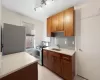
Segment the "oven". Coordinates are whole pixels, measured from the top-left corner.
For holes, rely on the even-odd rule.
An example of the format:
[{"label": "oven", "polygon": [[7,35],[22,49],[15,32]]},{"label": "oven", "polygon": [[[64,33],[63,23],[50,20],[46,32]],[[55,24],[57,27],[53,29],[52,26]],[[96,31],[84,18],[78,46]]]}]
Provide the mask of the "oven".
[{"label": "oven", "polygon": [[27,51],[26,52],[33,56],[39,60],[38,63],[41,65],[43,65],[43,59],[42,52],[42,48],[38,48],[34,49],[35,48],[30,48],[25,50]]}]

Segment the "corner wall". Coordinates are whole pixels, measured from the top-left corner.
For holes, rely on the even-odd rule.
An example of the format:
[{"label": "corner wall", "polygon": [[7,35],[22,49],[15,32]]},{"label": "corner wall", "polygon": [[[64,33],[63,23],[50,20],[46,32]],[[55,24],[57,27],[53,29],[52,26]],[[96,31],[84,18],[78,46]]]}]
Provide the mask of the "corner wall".
[{"label": "corner wall", "polygon": [[[100,80],[100,68],[99,70],[100,66],[100,1],[98,0],[91,0],[91,1],[86,3],[86,4],[78,6],[76,9],[76,21],[75,19],[76,23],[76,47],[77,53],[76,52],[77,65],[76,63],[77,69],[77,74],[78,74],[90,80]],[[79,50],[80,49],[82,50]]]}]

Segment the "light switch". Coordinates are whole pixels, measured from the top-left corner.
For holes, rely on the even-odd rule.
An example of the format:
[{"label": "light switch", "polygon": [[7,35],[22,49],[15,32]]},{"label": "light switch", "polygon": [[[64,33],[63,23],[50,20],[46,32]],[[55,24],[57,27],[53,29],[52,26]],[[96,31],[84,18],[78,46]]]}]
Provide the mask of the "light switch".
[{"label": "light switch", "polygon": [[66,44],[67,44],[66,40],[65,43]]}]

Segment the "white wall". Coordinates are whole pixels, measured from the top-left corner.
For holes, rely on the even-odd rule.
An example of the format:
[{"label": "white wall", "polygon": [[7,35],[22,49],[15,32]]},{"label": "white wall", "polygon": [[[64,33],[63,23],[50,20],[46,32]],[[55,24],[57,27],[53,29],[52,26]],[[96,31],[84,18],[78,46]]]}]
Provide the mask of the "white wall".
[{"label": "white wall", "polygon": [[[2,17],[1,19],[2,15],[1,17],[2,11],[1,13],[2,9],[1,11],[2,7],[1,0],[0,1],[0,36],[1,34],[1,29],[2,19],[1,21]],[[1,50],[1,44],[0,46],[0,52]],[[0,43],[1,41],[1,36],[0,38]]]},{"label": "white wall", "polygon": [[[1,4],[1,0],[0,1],[0,69],[1,67],[1,59],[2,55],[1,50],[1,25],[2,23],[1,18],[2,20],[1,15],[1,9],[2,5]],[[1,68],[0,71],[1,73]]]},{"label": "white wall", "polygon": [[23,21],[29,23],[31,23],[35,25],[35,32],[36,32],[35,36],[36,40],[36,44],[34,45],[38,45],[39,44],[42,39],[43,41],[43,31],[44,23],[40,21],[33,19],[23,15],[21,15],[17,13],[11,11],[3,7],[2,10],[2,14],[3,18],[2,19],[3,23],[7,23],[21,26]]},{"label": "white wall", "polygon": [[76,8],[76,49],[80,49],[83,51],[78,51],[76,55],[77,55],[77,74],[78,74],[90,80],[100,80],[100,0],[92,0],[88,3],[87,3],[82,6],[79,7],[81,8]]}]

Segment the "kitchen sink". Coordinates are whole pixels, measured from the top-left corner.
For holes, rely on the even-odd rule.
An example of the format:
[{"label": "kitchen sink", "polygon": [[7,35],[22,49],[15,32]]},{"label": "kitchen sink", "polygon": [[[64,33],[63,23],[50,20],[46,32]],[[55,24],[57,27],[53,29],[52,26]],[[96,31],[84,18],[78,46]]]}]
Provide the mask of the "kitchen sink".
[{"label": "kitchen sink", "polygon": [[52,49],[52,50],[59,51],[61,51],[61,49],[53,48]]}]

